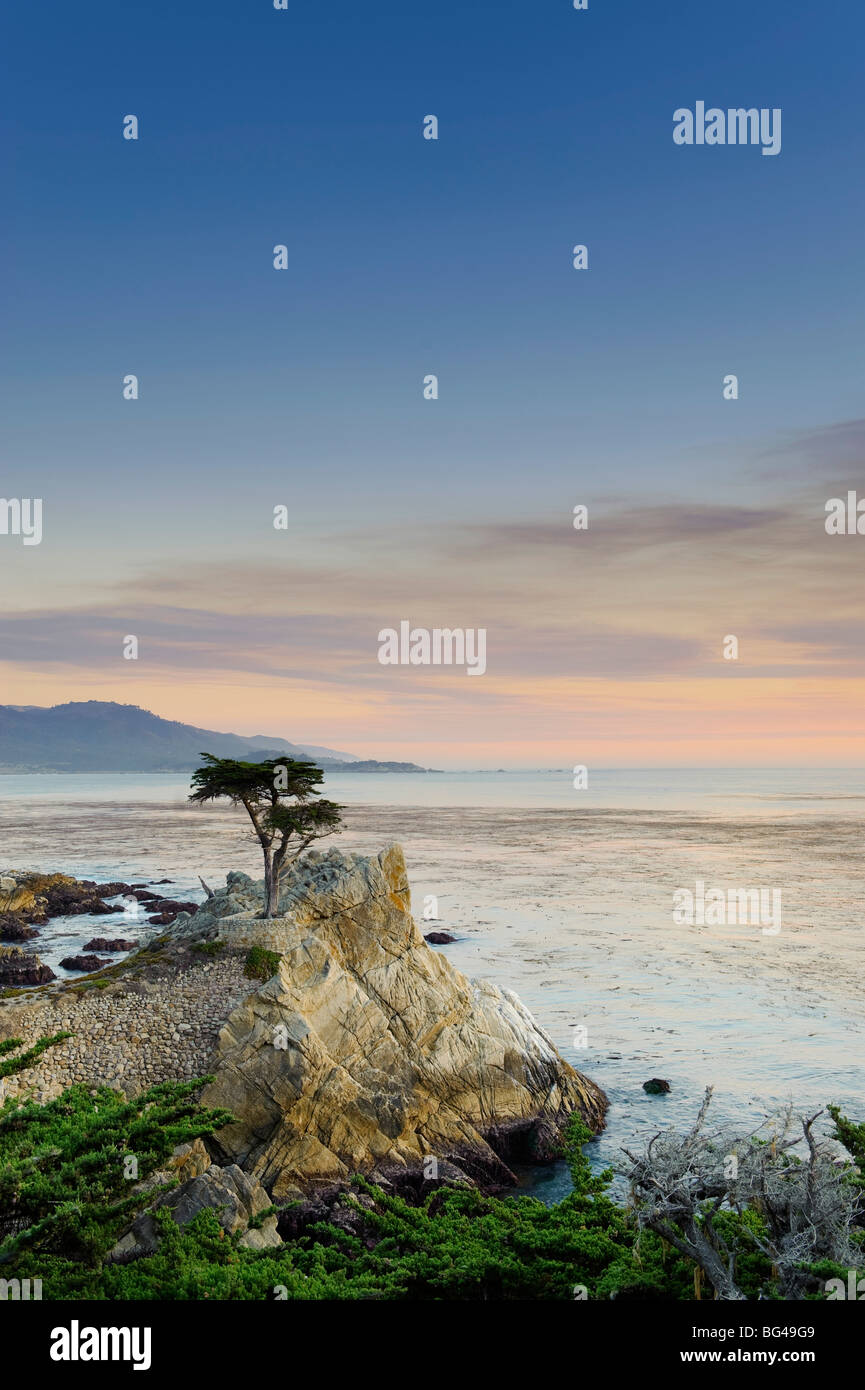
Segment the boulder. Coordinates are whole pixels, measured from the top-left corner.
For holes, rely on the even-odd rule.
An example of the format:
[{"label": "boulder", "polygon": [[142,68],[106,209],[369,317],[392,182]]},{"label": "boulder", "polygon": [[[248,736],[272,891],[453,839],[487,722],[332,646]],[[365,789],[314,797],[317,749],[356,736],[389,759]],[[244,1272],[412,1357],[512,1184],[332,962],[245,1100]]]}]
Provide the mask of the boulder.
[{"label": "boulder", "polygon": [[175,1189],[162,1195],[132,1223],[130,1229],[112,1249],[109,1258],[115,1261],[123,1261],[154,1253],[159,1246],[159,1230],[154,1215],[160,1208],[168,1210],[179,1227],[187,1226],[203,1209],[214,1210],[220,1225],[227,1235],[243,1232],[239,1243],[255,1250],[282,1245],[282,1241],[277,1231],[277,1218],[275,1214],[265,1217],[258,1227],[249,1228],[249,1223],[272,1204],[260,1183],[248,1177],[236,1164],[223,1167],[211,1163],[203,1172],[190,1178]]},{"label": "boulder", "polygon": [[28,924],[16,913],[0,913],[0,941],[11,942],[22,942],[39,935],[38,931],[33,926]]},{"label": "boulder", "polygon": [[226,888],[215,893],[202,904],[185,904],[184,908],[195,908],[194,914],[178,913],[175,924],[154,921],[154,925],[174,925],[176,935],[187,936],[208,935],[216,922],[223,918],[245,913],[258,915],[262,910],[264,903],[263,883],[254,881],[251,877],[238,871],[228,872],[226,880]]},{"label": "boulder", "polygon": [[424,939],[427,943],[436,945],[449,944],[457,939],[446,931],[434,931],[429,933],[425,934]]},{"label": "boulder", "polygon": [[82,885],[92,888],[97,893],[100,898],[109,898],[123,895],[127,895],[131,892],[130,885],[120,881],[104,883],[100,883],[88,880],[81,880]]},{"label": "boulder", "polygon": [[207,1171],[212,1161],[200,1137],[192,1141],[176,1146],[164,1169],[155,1170],[146,1178],[132,1186],[131,1191],[133,1195],[146,1194],[165,1185],[176,1186],[178,1182],[184,1182],[201,1175]]},{"label": "boulder", "polygon": [[120,938],[110,939],[103,937],[94,937],[81,948],[86,952],[92,951],[99,952],[123,952],[136,949],[137,942]]},{"label": "boulder", "polygon": [[147,919],[150,924],[157,925],[171,925],[179,914],[183,913],[188,917],[195,915],[198,910],[199,904],[191,901],[185,902],[166,899],[161,899],[158,904],[159,912]]},{"label": "boulder", "polygon": [[57,977],[50,967],[42,963],[37,955],[26,952],[18,945],[0,946],[0,987],[15,987],[39,985],[48,983]]},{"label": "boulder", "polygon": [[671,1089],[669,1081],[659,1078],[652,1078],[643,1083],[643,1090],[648,1094],[656,1095],[669,1093]]},{"label": "boulder", "polygon": [[68,956],[60,961],[61,967],[71,971],[79,971],[89,973],[104,968],[112,963],[110,959],[100,959],[97,955],[86,955]]},{"label": "boulder", "polygon": [[15,914],[19,920],[29,923],[43,923],[48,920],[44,898],[30,888],[19,878],[13,885],[0,893],[0,912]]},{"label": "boulder", "polygon": [[[468,979],[426,944],[412,917],[403,851],[396,845],[376,857],[310,853],[286,882],[281,918],[260,919],[261,889],[234,881],[200,908],[215,919],[218,937],[237,947],[260,945],[281,955],[278,973],[237,1007],[220,1032],[204,1104],[226,1108],[238,1118],[214,1137],[220,1158],[242,1165],[272,1192],[274,1199],[347,1181],[356,1172],[392,1178],[420,1170],[428,1156],[452,1163],[484,1187],[514,1182],[507,1160],[545,1160],[556,1154],[562,1123],[577,1109],[595,1132],[602,1128],[607,1101],[602,1091],[565,1061],[516,995],[487,982]],[[256,907],[224,916],[227,900],[252,897]]]}]

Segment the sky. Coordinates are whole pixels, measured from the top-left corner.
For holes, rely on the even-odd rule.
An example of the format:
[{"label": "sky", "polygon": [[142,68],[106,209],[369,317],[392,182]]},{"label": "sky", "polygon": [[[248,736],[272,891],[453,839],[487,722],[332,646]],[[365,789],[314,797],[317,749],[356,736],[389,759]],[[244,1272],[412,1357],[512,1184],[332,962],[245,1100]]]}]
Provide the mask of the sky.
[{"label": "sky", "polygon": [[[861,59],[865,14],[850,4],[619,2],[377,3],[171,0],[76,7],[54,1],[16,9],[4,23],[7,71],[0,95],[0,168],[4,189],[0,498],[42,498],[42,542],[0,533],[0,704],[119,699],[198,726],[282,737],[440,767],[861,765],[865,758],[864,535],[826,535],[826,500],[864,486]],[[676,146],[673,112],[705,106],[782,109],[782,151],[767,158],[756,146]],[[379,663],[379,631],[411,625],[487,631],[487,671]],[[588,270],[573,269],[574,245],[588,247]],[[139,139],[122,138],[126,115],[138,116]],[[139,399],[123,399],[128,373],[139,377]],[[588,529],[574,530],[574,506],[588,506]],[[427,115],[439,118],[438,140],[422,138]],[[274,246],[287,246],[287,270],[274,270]],[[427,375],[438,376],[438,400],[423,398]],[[723,398],[727,375],[738,376],[738,399]]]}]

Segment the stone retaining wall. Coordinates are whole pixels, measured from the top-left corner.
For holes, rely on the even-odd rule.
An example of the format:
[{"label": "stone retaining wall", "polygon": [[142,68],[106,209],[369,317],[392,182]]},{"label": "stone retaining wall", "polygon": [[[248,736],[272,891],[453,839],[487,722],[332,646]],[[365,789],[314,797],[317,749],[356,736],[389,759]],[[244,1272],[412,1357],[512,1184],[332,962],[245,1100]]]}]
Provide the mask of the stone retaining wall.
[{"label": "stone retaining wall", "polygon": [[258,946],[281,955],[296,938],[296,926],[292,920],[287,923],[285,919],[267,919],[238,916],[225,918],[219,921],[215,937],[224,942],[229,948],[246,951],[253,946]]},{"label": "stone retaining wall", "polygon": [[113,1085],[131,1096],[160,1081],[189,1079],[207,1072],[220,1028],[237,1004],[258,986],[243,975],[243,956],[208,961],[156,982],[117,982],[102,990],[93,989],[82,995],[66,991],[37,1000],[5,1001],[0,1011],[0,1040],[19,1036],[29,1047],[42,1036],[69,1030],[74,1036],[47,1050],[35,1065],[0,1081],[0,1099],[33,1089],[37,1101],[52,1099],[73,1082]]}]

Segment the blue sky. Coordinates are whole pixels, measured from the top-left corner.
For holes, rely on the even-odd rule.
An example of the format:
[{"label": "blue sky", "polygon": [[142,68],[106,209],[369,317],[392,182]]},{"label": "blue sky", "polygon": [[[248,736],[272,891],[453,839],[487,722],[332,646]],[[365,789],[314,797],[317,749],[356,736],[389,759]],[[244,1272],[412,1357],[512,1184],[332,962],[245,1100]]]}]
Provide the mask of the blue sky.
[{"label": "blue sky", "polygon": [[[9,611],[125,608],[139,571],[177,572],[178,607],[189,607],[181,572],[188,557],[239,566],[225,615],[254,611],[259,584],[243,568],[276,552],[267,519],[275,502],[292,504],[292,555],[331,555],[328,582],[358,596],[350,537],[380,541],[387,556],[465,525],[557,524],[579,500],[614,509],[668,505],[773,507],[782,497],[821,509],[825,482],[809,501],[809,476],[825,466],[824,433],[863,414],[861,230],[863,224],[861,63],[865,18],[853,5],[626,3],[436,4],[245,3],[152,3],[20,6],[5,24],[10,71],[2,94],[7,280],[3,375],[4,495],[41,495],[55,522],[37,555],[0,558]],[[672,143],[672,111],[702,99],[709,105],[783,108],[783,151],[774,159],[753,148],[679,148]],[[127,371],[140,375],[141,400],[123,402],[119,382]],[[420,384],[429,371],[440,376],[440,401],[424,402]],[[861,468],[856,429],[837,471]],[[572,270],[574,243],[589,245],[590,271]],[[723,402],[721,380],[737,372],[741,399]],[[290,270],[272,270],[273,244],[289,246]],[[120,138],[125,113],[140,118],[138,142]],[[439,116],[439,141],[420,138],[425,114]],[[467,620],[485,618],[466,575]],[[23,670],[33,651],[10,640],[9,653]],[[442,561],[431,557],[427,588],[434,593]],[[328,729],[292,731],[326,743]]]}]

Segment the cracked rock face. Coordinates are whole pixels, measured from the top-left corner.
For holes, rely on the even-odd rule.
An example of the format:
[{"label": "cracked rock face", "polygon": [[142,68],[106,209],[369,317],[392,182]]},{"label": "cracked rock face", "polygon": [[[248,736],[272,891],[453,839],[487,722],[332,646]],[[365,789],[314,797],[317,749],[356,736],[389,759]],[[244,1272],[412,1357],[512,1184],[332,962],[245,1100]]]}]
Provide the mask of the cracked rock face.
[{"label": "cracked rock face", "polygon": [[258,886],[231,876],[229,916],[223,894],[204,906],[217,922],[219,936],[236,946],[260,944],[282,956],[278,973],[234,1010],[220,1033],[214,1064],[216,1079],[204,1092],[204,1104],[228,1108],[238,1119],[216,1136],[222,1155],[259,1179],[277,1200],[348,1180],[356,1171],[389,1179],[431,1168],[430,1158],[451,1164],[485,1186],[513,1181],[506,1160],[551,1157],[561,1124],[576,1108],[594,1131],[602,1127],[606,1101],[602,1091],[567,1064],[515,995],[484,981],[470,981],[426,944],[412,917],[403,851],[395,845],[373,859],[330,851],[306,856],[287,883],[279,919],[257,919]]}]

